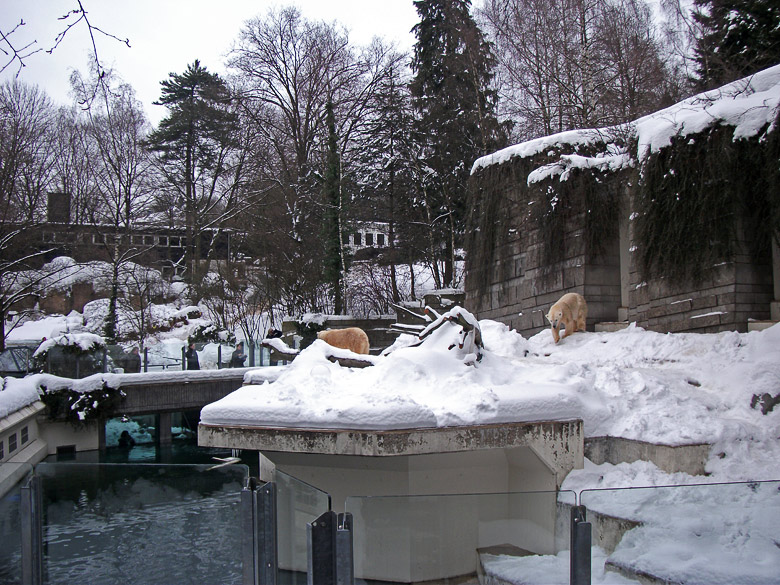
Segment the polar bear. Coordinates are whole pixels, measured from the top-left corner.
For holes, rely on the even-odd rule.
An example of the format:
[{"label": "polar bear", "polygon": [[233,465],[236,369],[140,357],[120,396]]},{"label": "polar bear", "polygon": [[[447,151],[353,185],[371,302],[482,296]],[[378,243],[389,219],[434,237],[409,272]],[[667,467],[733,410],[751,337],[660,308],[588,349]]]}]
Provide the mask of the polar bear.
[{"label": "polar bear", "polygon": [[586,321],[588,309],[587,304],[583,296],[577,293],[566,293],[550,308],[546,317],[551,324],[551,331],[556,344],[559,340],[559,333],[561,326],[565,327],[564,338],[569,335],[578,331],[585,331],[586,327]]},{"label": "polar bear", "polygon": [[369,354],[369,340],[367,334],[361,329],[357,327],[350,327],[342,329],[329,329],[318,333],[318,338],[335,347],[346,349],[358,354]]}]

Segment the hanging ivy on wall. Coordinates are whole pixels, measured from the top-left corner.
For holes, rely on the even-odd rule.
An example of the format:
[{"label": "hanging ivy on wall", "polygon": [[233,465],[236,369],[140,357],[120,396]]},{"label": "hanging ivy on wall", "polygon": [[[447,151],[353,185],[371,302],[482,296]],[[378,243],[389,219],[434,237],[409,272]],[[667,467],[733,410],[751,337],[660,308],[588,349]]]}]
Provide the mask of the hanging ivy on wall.
[{"label": "hanging ivy on wall", "polygon": [[[468,264],[467,287],[484,295],[496,278],[504,281],[508,276],[493,272],[499,255],[497,251],[512,233],[522,234],[524,247],[537,240],[540,245],[540,260],[543,273],[552,273],[559,264],[570,256],[579,254],[596,255],[605,252],[605,245],[617,236],[621,194],[624,189],[620,173],[602,171],[597,168],[568,170],[563,181],[558,173],[528,185],[528,175],[541,167],[559,162],[563,153],[596,156],[604,149],[604,143],[598,142],[591,144],[559,144],[531,157],[516,157],[502,164],[495,164],[481,169],[472,177],[470,230],[466,239]],[[585,249],[572,250],[573,234],[580,227]],[[511,266],[510,262],[500,266]]]},{"label": "hanging ivy on wall", "polygon": [[[571,172],[566,180],[562,181],[552,178],[536,185],[532,190],[532,197],[539,202],[533,219],[540,232],[540,238],[543,243],[542,265],[548,267],[564,260],[574,252],[567,247],[567,232],[576,231],[577,227],[581,226],[586,249],[575,251],[590,257],[604,253],[607,243],[617,237],[621,186],[619,175],[594,169],[583,170],[577,169]],[[583,221],[577,221],[578,216],[582,216]]]},{"label": "hanging ivy on wall", "polygon": [[512,200],[521,197],[519,184],[525,180],[520,178],[517,165],[513,163],[508,164],[492,165],[479,171],[470,181],[470,212],[465,242],[469,267],[467,274],[467,288],[476,288],[482,296],[487,291],[492,281],[497,248],[504,242],[511,229],[518,229],[522,219],[514,216],[512,212]]},{"label": "hanging ivy on wall", "polygon": [[637,212],[636,238],[640,254],[640,268],[645,279],[664,276],[674,281],[698,284],[711,273],[715,266],[733,260],[736,251],[739,219],[746,234],[751,234],[750,251],[756,261],[766,254],[772,231],[770,193],[777,190],[777,153],[773,154],[757,139],[734,141],[732,127],[717,126],[695,136],[676,136],[670,145],[650,155],[643,165],[636,201]]}]

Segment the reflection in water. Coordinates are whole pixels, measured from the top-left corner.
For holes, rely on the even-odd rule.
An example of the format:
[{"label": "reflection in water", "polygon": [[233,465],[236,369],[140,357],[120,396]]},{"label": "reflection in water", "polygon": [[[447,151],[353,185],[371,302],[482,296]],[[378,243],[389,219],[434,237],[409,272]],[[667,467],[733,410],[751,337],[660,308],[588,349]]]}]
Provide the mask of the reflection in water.
[{"label": "reflection in water", "polygon": [[[226,456],[224,451],[202,450],[193,445],[178,444],[161,450],[152,445],[137,446],[130,450],[110,449],[104,453],[81,453],[71,462],[46,461],[35,468],[42,479],[44,514],[44,583],[51,584],[242,583],[240,516],[240,493],[249,470],[242,464],[212,470],[212,456]],[[19,493],[17,488],[0,500],[3,543],[0,559],[0,584],[19,582],[20,570],[19,524],[18,519]],[[159,464],[160,460],[177,463],[197,461],[208,465]]]},{"label": "reflection in water", "polygon": [[44,519],[44,568],[47,583],[215,583],[240,583],[242,572],[239,521],[240,490],[247,468],[237,467],[208,470],[208,466],[94,465],[73,463],[69,464],[41,464],[37,470],[43,478]]}]

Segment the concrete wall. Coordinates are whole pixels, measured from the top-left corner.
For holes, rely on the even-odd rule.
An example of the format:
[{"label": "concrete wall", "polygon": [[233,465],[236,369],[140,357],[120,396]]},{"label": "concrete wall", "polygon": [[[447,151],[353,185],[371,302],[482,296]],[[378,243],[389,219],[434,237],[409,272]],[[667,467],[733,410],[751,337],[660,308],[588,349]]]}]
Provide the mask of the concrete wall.
[{"label": "concrete wall", "polygon": [[[599,242],[599,249],[589,250],[586,240],[585,224],[587,211],[581,210],[568,217],[560,234],[563,241],[563,257],[552,264],[546,264],[542,232],[538,224],[531,220],[528,209],[545,203],[532,199],[522,185],[501,185],[492,192],[483,193],[485,197],[498,196],[505,187],[512,195],[506,195],[500,214],[508,216],[511,227],[504,230],[496,246],[492,264],[486,268],[490,284],[484,291],[471,273],[475,269],[468,254],[466,262],[466,308],[482,319],[493,319],[503,322],[527,337],[550,326],[545,317],[549,307],[567,292],[576,292],[586,296],[589,308],[587,327],[592,331],[596,322],[617,320],[621,297],[621,276],[618,232]],[[508,181],[518,180],[514,174],[506,174]],[[581,200],[577,205],[585,206]]]},{"label": "concrete wall", "polygon": [[45,419],[39,424],[40,435],[47,445],[47,455],[56,455],[58,447],[74,447],[76,452],[96,450],[100,447],[99,438],[101,424],[94,420],[77,427],[69,422],[56,422]]},{"label": "concrete wall", "polygon": [[[555,554],[556,477],[554,473],[529,447],[465,452],[387,457],[375,457],[269,452],[262,453],[281,470],[330,494],[334,512],[350,511],[355,519],[355,573],[358,578],[406,582],[417,582],[475,574],[477,565],[476,549],[507,543],[541,554]],[[280,522],[280,563],[283,568],[305,571],[302,533],[290,530],[297,513],[287,510]],[[536,490],[547,493],[515,493]]]},{"label": "concrete wall", "polygon": [[[633,190],[637,180],[635,170],[621,171],[609,179],[621,183],[621,206],[615,233],[601,240],[599,253],[587,250],[585,243],[587,216],[582,212],[569,217],[561,234],[565,249],[564,258],[552,264],[545,264],[539,232],[528,209],[541,202],[531,200],[526,184],[529,161],[518,158],[501,163],[502,170],[482,169],[471,178],[481,199],[496,198],[504,224],[488,266],[480,266],[470,249],[466,262],[465,306],[481,319],[488,318],[505,323],[527,337],[549,326],[543,318],[550,306],[565,292],[577,292],[584,295],[589,305],[588,329],[593,331],[595,323],[634,320],[640,327],[659,332],[693,331],[705,333],[732,330],[747,331],[749,320],[765,320],[771,318],[770,307],[780,307],[780,252],[767,250],[764,259],[750,253],[752,234],[745,232],[738,217],[735,221],[735,254],[733,260],[714,267],[711,277],[699,283],[673,283],[663,277],[646,281],[640,274],[633,218],[635,212]],[[487,287],[478,283],[485,273],[488,281]],[[556,189],[556,179],[550,182],[550,189]]]},{"label": "concrete wall", "polygon": [[738,224],[737,229],[736,253],[733,260],[716,266],[711,276],[695,286],[678,284],[665,279],[643,280],[639,272],[635,252],[630,255],[629,321],[635,321],[640,326],[654,331],[665,332],[689,331],[707,333],[732,330],[746,332],[749,320],[765,320],[770,318],[770,306],[774,295],[772,258],[768,254],[764,262],[756,262],[748,252],[751,238]]}]

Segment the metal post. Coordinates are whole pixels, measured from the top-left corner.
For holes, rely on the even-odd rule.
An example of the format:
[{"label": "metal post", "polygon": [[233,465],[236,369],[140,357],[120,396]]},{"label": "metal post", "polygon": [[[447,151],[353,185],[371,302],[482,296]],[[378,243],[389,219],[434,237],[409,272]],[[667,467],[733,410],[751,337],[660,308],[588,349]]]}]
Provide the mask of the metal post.
[{"label": "metal post", "polygon": [[182,347],[181,351],[182,357],[182,370],[186,370],[186,352],[185,347]]},{"label": "metal post", "polygon": [[307,525],[307,585],[336,585],[336,544],[337,518],[334,511],[326,511],[315,520]]},{"label": "metal post", "polygon": [[259,574],[256,560],[257,540],[255,526],[257,499],[257,482],[256,478],[249,477],[241,493],[240,505],[241,509],[242,555],[242,585],[259,585]]},{"label": "metal post", "polygon": [[583,506],[574,506],[571,511],[570,548],[570,585],[591,585],[591,554],[592,540],[591,523],[586,522],[586,508]]},{"label": "metal post", "polygon": [[336,581],[337,585],[354,585],[353,530],[352,532],[353,521],[352,514],[347,512],[338,515],[338,524],[336,538]]},{"label": "metal post", "polygon": [[43,582],[42,535],[42,492],[39,476],[31,475],[27,483],[21,487],[21,499],[20,503],[22,542],[22,585],[38,585]]},{"label": "metal post", "polygon": [[255,345],[253,341],[251,340],[247,340],[247,344],[249,349],[249,366],[254,368],[255,364]]},{"label": "metal post", "polygon": [[148,348],[144,348],[144,371],[145,373],[148,372]]},{"label": "metal post", "polygon": [[278,581],[278,562],[276,498],[276,483],[267,483],[261,486],[256,478],[249,478],[241,494],[241,515],[243,574],[242,585],[276,585]]},{"label": "metal post", "polygon": [[257,522],[258,546],[257,551],[259,578],[259,585],[276,585],[278,578],[278,554],[277,531],[277,495],[275,483],[266,483],[258,491],[259,504],[256,508],[258,512]]},{"label": "metal post", "polygon": [[218,345],[218,369],[221,369],[222,367],[222,347],[221,345],[222,344]]}]

